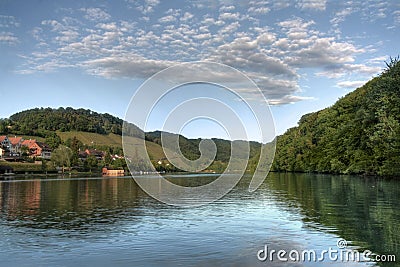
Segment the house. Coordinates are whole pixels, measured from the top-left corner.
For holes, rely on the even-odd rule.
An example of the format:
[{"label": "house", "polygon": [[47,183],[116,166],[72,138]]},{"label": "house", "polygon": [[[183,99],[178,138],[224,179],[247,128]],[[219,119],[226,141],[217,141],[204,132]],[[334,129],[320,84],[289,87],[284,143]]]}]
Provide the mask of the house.
[{"label": "house", "polygon": [[11,144],[10,149],[11,154],[20,154],[21,152],[22,142],[25,140],[21,137],[14,136],[16,137],[10,137],[8,138],[10,143]]},{"label": "house", "polygon": [[31,139],[27,140],[24,140],[21,145],[21,146],[25,146],[29,148],[29,147],[35,143],[36,141],[34,138],[33,140]]},{"label": "house", "polygon": [[46,144],[42,142],[39,142],[34,139],[29,139],[31,140],[24,140],[21,144],[21,146],[25,146],[28,147],[29,151],[29,156],[32,157],[39,157],[45,159],[50,159],[51,157],[51,148]]},{"label": "house", "polygon": [[88,156],[92,155],[96,157],[97,160],[102,160],[104,158],[105,154],[103,151],[100,151],[96,149],[86,149],[85,152],[87,156]]},{"label": "house", "polygon": [[11,143],[7,136],[0,136],[0,146],[6,150],[9,151],[11,147]]},{"label": "house", "polygon": [[85,151],[80,151],[79,149],[78,158],[79,160],[84,161],[87,159],[88,155]]},{"label": "house", "polygon": [[105,155],[105,152],[95,149],[87,149],[83,151],[79,151],[78,156],[78,157],[81,161],[85,161],[86,160],[88,156],[92,155],[96,157],[97,160],[101,160],[104,159]]},{"label": "house", "polygon": [[5,151],[0,145],[0,159],[2,159],[4,155]]},{"label": "house", "polygon": [[52,151],[50,147],[45,143],[41,142],[37,142],[38,147],[39,145],[39,150],[36,152],[39,153],[41,158],[44,159],[50,159],[51,157],[51,151]]}]

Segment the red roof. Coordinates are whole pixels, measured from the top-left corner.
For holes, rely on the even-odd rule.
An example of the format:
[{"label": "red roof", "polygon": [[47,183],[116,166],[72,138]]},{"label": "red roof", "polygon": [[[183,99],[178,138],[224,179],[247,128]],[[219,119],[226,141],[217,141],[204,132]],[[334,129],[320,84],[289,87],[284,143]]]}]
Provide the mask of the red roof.
[{"label": "red roof", "polygon": [[8,136],[0,136],[0,142],[3,142],[7,137]]},{"label": "red roof", "polygon": [[29,147],[33,145],[35,142],[36,144],[36,140],[34,139],[32,140],[25,140],[22,142],[22,146],[26,146]]},{"label": "red roof", "polygon": [[16,145],[22,141],[23,140],[22,137],[10,137],[7,139],[9,139],[12,145]]}]

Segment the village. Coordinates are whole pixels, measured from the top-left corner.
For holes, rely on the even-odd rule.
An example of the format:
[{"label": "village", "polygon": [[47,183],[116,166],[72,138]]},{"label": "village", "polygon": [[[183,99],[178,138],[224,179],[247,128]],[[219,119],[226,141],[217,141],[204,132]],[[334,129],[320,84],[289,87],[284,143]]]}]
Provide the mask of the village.
[{"label": "village", "polygon": [[[57,149],[53,151],[49,145],[44,142],[37,141],[36,139],[25,139],[22,137],[14,136],[12,137],[4,135],[0,137],[0,162],[8,163],[8,165],[0,164],[0,174],[14,174],[14,169],[9,165],[15,163],[19,163],[18,166],[27,166],[30,164],[34,164],[44,166],[39,170],[45,170],[47,174],[47,166],[52,164],[46,162],[51,162],[53,153],[55,153]],[[89,168],[91,173],[94,170],[100,170],[100,166],[102,174],[111,176],[124,175],[123,164],[112,164],[115,163],[124,161],[124,157],[119,155],[111,155],[110,153],[92,148],[87,148],[83,150],[79,149],[75,156],[77,160],[74,165],[72,159],[68,159],[71,163],[67,167],[71,170],[82,170],[82,168]],[[55,171],[60,172],[61,168],[64,173],[64,167],[56,166],[56,161],[51,163],[53,163]],[[118,165],[118,167],[113,169],[113,168],[109,166]]]},{"label": "village", "polygon": [[16,137],[0,136],[0,159],[3,159],[7,161],[21,161],[23,155],[33,158],[47,159],[51,159],[51,155],[52,151],[50,147],[44,142],[39,142],[34,139],[25,140],[21,137]]}]

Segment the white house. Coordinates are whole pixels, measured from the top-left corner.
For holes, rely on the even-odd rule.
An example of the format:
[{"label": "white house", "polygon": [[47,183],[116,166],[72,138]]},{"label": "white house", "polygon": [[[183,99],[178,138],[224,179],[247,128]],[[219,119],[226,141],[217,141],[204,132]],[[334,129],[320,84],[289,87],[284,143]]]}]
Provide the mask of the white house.
[{"label": "white house", "polygon": [[7,136],[0,136],[0,145],[3,149],[8,150],[11,148],[11,143]]}]

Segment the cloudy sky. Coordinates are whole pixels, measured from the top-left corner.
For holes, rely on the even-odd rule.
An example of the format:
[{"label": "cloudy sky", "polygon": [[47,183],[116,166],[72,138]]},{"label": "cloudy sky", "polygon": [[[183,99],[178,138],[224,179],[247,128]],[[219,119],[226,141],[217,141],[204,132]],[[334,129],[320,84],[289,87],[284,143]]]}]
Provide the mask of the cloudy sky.
[{"label": "cloudy sky", "polygon": [[52,107],[67,106],[89,108],[98,112],[106,112],[123,118],[130,99],[135,91],[142,82],[159,71],[181,62],[202,61],[224,63],[243,72],[254,80],[269,101],[276,123],[277,133],[282,133],[289,127],[294,126],[302,115],[331,105],[340,97],[353,90],[381,72],[385,65],[384,61],[399,54],[400,1],[366,0],[362,1],[294,0],[255,1],[211,0],[162,1],[158,0],[89,0],[85,1],[51,0],[1,0],[0,5],[0,117],[7,117],[15,112],[34,107]]}]

